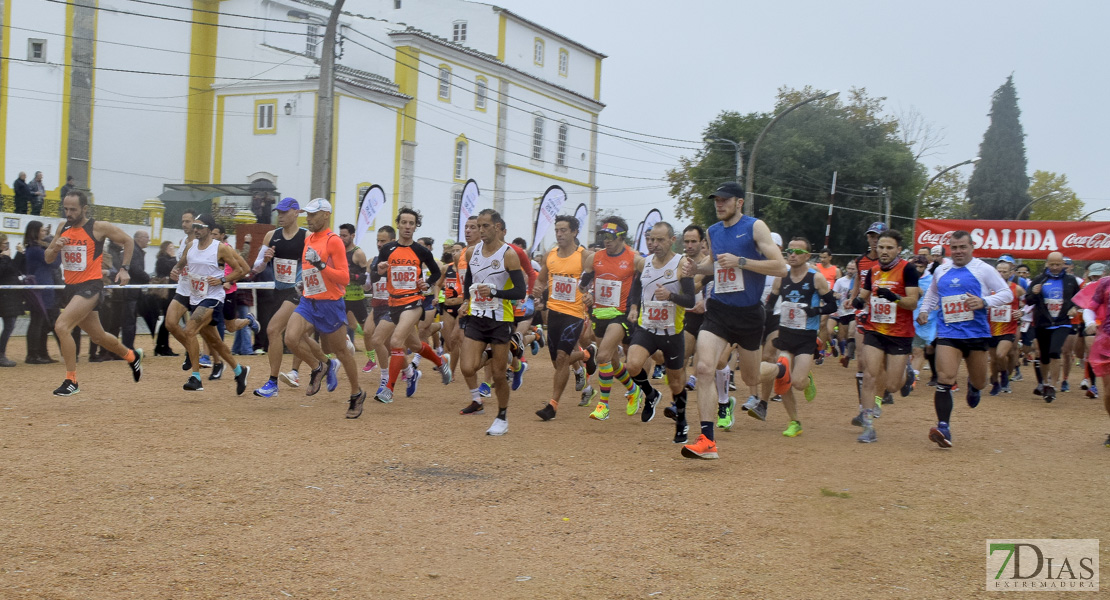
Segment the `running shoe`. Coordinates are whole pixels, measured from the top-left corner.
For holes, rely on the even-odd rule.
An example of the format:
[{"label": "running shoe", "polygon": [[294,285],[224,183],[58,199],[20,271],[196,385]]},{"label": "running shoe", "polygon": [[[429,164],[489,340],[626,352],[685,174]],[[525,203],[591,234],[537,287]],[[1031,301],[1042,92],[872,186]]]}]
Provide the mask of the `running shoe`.
[{"label": "running shoe", "polygon": [[1006,385],[1001,387],[1001,393],[1006,394],[1011,394],[1012,392],[1010,385]]},{"label": "running shoe", "polygon": [[690,375],[685,385],[685,389],[688,391],[696,391],[696,376]]},{"label": "running shoe", "polygon": [[491,388],[489,384],[485,382],[481,382],[479,386],[479,393],[480,397],[485,398],[491,397],[492,392]]},{"label": "running shoe", "polygon": [[682,456],[689,458],[706,459],[718,459],[719,457],[715,441],[708,439],[704,434],[700,434],[695,443],[691,445],[684,445],[681,451]]},{"label": "running shoe", "polygon": [[795,437],[799,435],[803,432],[800,422],[792,419],[787,429],[783,431],[783,435],[787,437]]},{"label": "running shoe", "polygon": [[782,396],[777,394],[771,397],[771,401],[774,402],[782,402]]},{"label": "running shoe", "polygon": [[774,382],[774,392],[777,394],[783,394],[790,389],[791,382],[790,367],[789,359],[785,356],[780,356],[776,362],[784,368],[784,372],[782,376],[776,378]]},{"label": "running shoe", "polygon": [[306,390],[306,396],[313,396],[319,392],[322,382],[325,377],[328,366],[322,363],[319,367],[313,368],[310,372],[310,378],[308,386]]},{"label": "running shoe", "polygon": [[393,402],[393,392],[394,391],[383,385],[377,391],[375,396],[375,400],[381,403],[386,404]]},{"label": "running shoe", "polygon": [[859,443],[873,443],[877,441],[877,435],[875,429],[872,425],[866,424],[865,423],[863,432],[856,438]]},{"label": "running shoe", "polygon": [[338,371],[340,364],[337,358],[333,358],[328,361],[326,375],[326,386],[328,392],[332,392],[338,387]]},{"label": "running shoe", "polygon": [[128,363],[133,377],[134,382],[140,382],[142,375],[142,363],[144,355],[143,351],[140,347],[139,349],[134,349],[135,359]]},{"label": "running shoe", "polygon": [[556,416],[556,410],[554,406],[548,401],[541,409],[536,411],[535,414],[544,421],[548,421],[553,420]]},{"label": "running shoe", "polygon": [[349,398],[349,407],[345,416],[348,419],[356,419],[360,417],[363,411],[363,406],[366,396],[366,392],[360,389],[358,394]]},{"label": "running shoe", "polygon": [[235,376],[236,386],[236,395],[242,395],[247,388],[247,378],[250,371],[250,367],[241,365],[239,374]]},{"label": "running shoe", "polygon": [[508,431],[508,425],[507,420],[499,418],[495,418],[494,422],[487,431],[486,434],[492,436],[500,436],[506,434]]},{"label": "running shoe", "polygon": [[676,421],[676,430],[673,442],[676,444],[684,444],[688,443],[688,432],[689,428],[687,423],[685,420]]},{"label": "running shoe", "polygon": [[56,396],[71,396],[79,393],[79,388],[76,382],[66,378],[61,385],[52,393]]},{"label": "running shoe", "polygon": [[407,383],[406,390],[406,397],[412,397],[416,393],[419,381],[422,376],[422,372],[419,370],[415,370],[413,375],[409,379]]},{"label": "running shoe", "polygon": [[191,371],[192,369],[191,359],[189,357],[188,353],[186,352],[181,368],[184,371]]},{"label": "running shoe", "polygon": [[907,365],[905,382],[900,390],[900,395],[903,397],[907,397],[915,387],[916,379],[916,374],[911,366]]},{"label": "running shoe", "polygon": [[610,411],[608,407],[605,403],[599,402],[595,408],[588,417],[596,420],[608,420]]},{"label": "running shoe", "polygon": [[1093,399],[1098,397],[1099,393],[1098,389],[1096,385],[1090,385],[1086,393],[1086,397]]},{"label": "running shoe", "polygon": [[1090,386],[1090,384],[1089,379],[1085,378],[1081,380],[1080,387],[1081,390],[1087,390]]},{"label": "running shoe", "polygon": [[736,401],[734,397],[730,396],[727,403],[723,404],[718,403],[717,424],[716,424],[719,429],[730,430],[734,422],[734,412]]},{"label": "running shoe", "polygon": [[534,356],[538,354],[540,347],[539,341],[534,339],[530,345],[531,354]]},{"label": "running shoe", "polygon": [[184,391],[204,391],[203,385],[201,381],[198,377],[194,376],[190,376],[187,382],[183,386]]},{"label": "running shoe", "polygon": [[751,410],[758,406],[759,402],[760,402],[757,396],[753,395],[750,395],[746,402],[740,407],[746,411]]},{"label": "running shoe", "polygon": [[291,370],[289,373],[279,372],[279,379],[284,383],[295,388],[299,388],[299,374],[297,370]]},{"label": "running shoe", "polygon": [[850,423],[851,425],[859,427],[865,427],[864,414],[862,409],[857,416],[852,419]]},{"label": "running shoe", "polygon": [[578,406],[583,407],[588,406],[593,403],[595,399],[599,396],[599,392],[593,389],[592,386],[587,385],[581,394],[581,398]]},{"label": "running shoe", "polygon": [[626,395],[626,413],[629,417],[635,415],[643,404],[645,395],[643,391],[637,385],[634,390]]},{"label": "running shoe", "polygon": [[659,391],[653,389],[651,394],[646,394],[645,399],[641,413],[641,421],[645,423],[650,422],[655,417],[655,409],[658,402],[662,395]]},{"label": "running shoe", "polygon": [[890,405],[894,404],[894,400],[892,394],[888,391],[884,393],[882,400],[882,405]]},{"label": "running shoe", "polygon": [[871,411],[871,416],[874,418],[880,418],[882,414],[882,398],[876,396],[874,400],[874,405]]},{"label": "running shoe", "polygon": [[583,368],[578,370],[574,371],[575,383],[575,392],[581,392],[586,384],[586,377]]},{"label": "running shoe", "polygon": [[928,438],[942,448],[952,448],[952,437],[947,423],[939,422],[937,426],[930,429]]},{"label": "running shoe", "polygon": [[677,404],[673,402],[663,410],[663,415],[667,418],[678,421],[678,417]]},{"label": "running shoe", "polygon": [[1002,387],[1000,383],[996,381],[997,382],[992,382],[991,387],[989,394],[991,396],[996,396],[1000,394]]},{"label": "running shoe", "polygon": [[441,358],[442,363],[438,370],[441,375],[441,379],[444,385],[449,385],[453,380],[453,372],[451,371],[450,362],[451,356],[449,353],[445,353]]},{"label": "running shoe", "polygon": [[927,381],[926,385],[930,387],[936,387],[937,383],[937,379],[935,375],[934,375]]},{"label": "running shoe", "polygon": [[546,345],[545,333],[542,325],[536,325],[535,330],[536,340],[541,348],[544,348]]},{"label": "running shoe", "polygon": [[967,403],[970,408],[975,408],[979,405],[981,398],[981,391],[972,386],[969,379],[968,384],[968,388],[966,394],[966,399]]},{"label": "running shoe", "polygon": [[1060,388],[1060,392],[1064,393],[1069,392],[1070,392],[1070,388],[1069,384],[1066,379],[1061,382]]},{"label": "running shoe", "polygon": [[817,389],[815,381],[811,372],[808,376],[808,384],[804,391],[804,396],[807,402],[812,402],[815,398],[817,393]]},{"label": "running shoe", "polygon": [[842,354],[839,360],[840,363],[842,367],[846,368],[849,366],[850,358],[847,354]]},{"label": "running shoe", "polygon": [[1034,389],[1032,393],[1036,396],[1043,396],[1044,390],[1044,385],[1043,383],[1039,383]]},{"label": "running shoe", "polygon": [[248,326],[255,335],[259,334],[261,329],[260,324],[257,320],[253,313],[248,313],[246,318],[248,321]]},{"label": "running shoe", "polygon": [[199,360],[200,368],[211,368],[213,364],[210,356],[201,354]]},{"label": "running shoe", "polygon": [[528,363],[522,361],[521,364],[520,369],[512,373],[511,387],[511,391],[515,391],[519,389],[522,384],[524,375],[528,368]]},{"label": "running shoe", "polygon": [[747,414],[752,417],[762,421],[766,421],[767,405],[765,402],[759,402],[754,408],[748,409]]},{"label": "running shoe", "polygon": [[367,363],[366,363],[362,369],[363,372],[372,372],[377,365],[376,361],[372,359],[368,359]]},{"label": "running shoe", "polygon": [[1107,439],[1104,443],[1104,446],[1108,448],[1110,448],[1110,435],[1108,435]]},{"label": "running shoe", "polygon": [[272,380],[267,380],[265,384],[260,388],[254,390],[253,394],[258,397],[269,398],[275,397],[279,394],[279,390],[277,382]]},{"label": "running shoe", "polygon": [[585,350],[587,356],[584,361],[588,375],[592,376],[597,370],[596,356],[597,350],[597,346],[595,343],[591,343]]},{"label": "running shoe", "polygon": [[477,415],[484,414],[484,404],[480,402],[471,400],[473,401],[466,407],[460,410],[460,415]]},{"label": "running shoe", "polygon": [[650,378],[654,380],[658,380],[662,378],[664,370],[662,365],[656,365]]},{"label": "running shoe", "polygon": [[208,380],[217,380],[221,379],[224,368],[224,363],[220,362],[222,363],[217,363],[213,366],[209,376],[208,375]]},{"label": "running shoe", "polygon": [[1023,381],[1023,376],[1021,372],[1020,367],[1016,367],[1013,374],[1011,376],[1011,381]]},{"label": "running shoe", "polygon": [[1045,385],[1043,389],[1043,397],[1046,403],[1052,403],[1056,398],[1056,391],[1054,387],[1050,385]]}]

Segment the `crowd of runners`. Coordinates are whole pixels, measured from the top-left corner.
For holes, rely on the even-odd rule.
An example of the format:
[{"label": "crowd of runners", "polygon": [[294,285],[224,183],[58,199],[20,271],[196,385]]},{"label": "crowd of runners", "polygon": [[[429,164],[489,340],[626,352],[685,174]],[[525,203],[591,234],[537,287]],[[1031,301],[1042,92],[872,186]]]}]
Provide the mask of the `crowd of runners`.
[{"label": "crowd of runners", "polygon": [[[901,234],[878,221],[865,231],[867,252],[838,268],[828,247],[817,253],[806,238],[783,239],[760,220],[743,214],[744,188],[727,182],[712,195],[718,221],[706,229],[659,222],[646,233],[649,254],[642,256],[628,244],[628,223],[614,215],[598,223],[596,248],[583,247],[577,218],[560,214],[554,221],[555,247],[532,260],[520,238],[508,243],[504,219],[489,208],[466,221],[465,238],[435,257],[430,238],[414,238],[422,216],[408,207],[399,210],[394,224],[378,228],[375,248],[357,248],[352,224],[331,231],[332,207],[319,198],[302,206],[290,197],[277,204],[278,226],[265,237],[253,265],[212,236],[213,217],[186,211],[174,276],[179,282],[165,320],[170,333],[186,348],[184,391],[203,392],[201,342],[232,371],[238,396],[247,391],[250,367],[238,364],[216,329],[267,328],[269,376],[252,394],[262,398],[277,398],[283,385],[311,394],[338,389],[341,371],[349,385],[348,419],[360,418],[367,398],[388,405],[399,391],[412,397],[426,369],[434,370],[446,387],[460,370],[467,392],[458,394],[461,416],[484,415],[486,402],[496,397],[496,415],[486,434],[507,434],[509,399],[523,385],[529,358],[546,346],[554,371],[550,395],[533,414],[544,422],[556,419],[572,376],[578,406],[593,406],[589,419],[609,420],[611,399],[645,424],[661,413],[675,423],[673,441],[688,458],[718,459],[715,431],[732,429],[737,413],[767,421],[769,407],[780,401],[787,417],[786,438],[803,433],[798,394],[810,403],[818,394],[813,368],[835,358],[845,368],[855,361],[859,403],[850,423],[860,428],[859,443],[877,442],[877,421],[895,398],[932,386],[937,419],[927,437],[942,448],[951,448],[953,399],[962,383],[967,406],[975,409],[983,395],[1008,394],[1030,363],[1038,381],[1033,393],[1052,403],[1078,368],[1087,397],[1101,397],[1110,414],[1110,326],[1103,317],[1110,302],[1110,281],[1101,262],[1087,266],[1084,278],[1073,276],[1070,262],[1057,251],[1046,255],[1044,271],[1034,277],[1006,255],[993,266],[976,257],[969,233],[952,232],[947,247],[905,249]],[[66,220],[46,252],[48,262],[61,255],[67,302],[56,327],[67,372],[56,396],[78,394],[76,348],[69,333],[77,325],[98,345],[126,360],[135,382],[142,377],[143,351],[126,347],[100,327],[101,259],[105,238],[124,246],[123,264],[130,264],[132,240],[111,224],[86,218],[87,196],[76,190],[62,200]],[[270,269],[281,308],[263,325],[253,316],[225,321],[222,306],[229,285]],[[372,396],[359,380],[377,367],[381,381]],[[293,354],[291,371],[281,371],[286,347]],[[355,359],[360,340],[368,361],[361,368]],[[121,285],[130,280],[125,266],[116,277]],[[729,392],[748,392],[741,406]],[[956,381],[961,360],[969,378]],[[298,372],[303,363],[310,371],[305,383]],[[303,212],[308,230],[297,224]]]}]

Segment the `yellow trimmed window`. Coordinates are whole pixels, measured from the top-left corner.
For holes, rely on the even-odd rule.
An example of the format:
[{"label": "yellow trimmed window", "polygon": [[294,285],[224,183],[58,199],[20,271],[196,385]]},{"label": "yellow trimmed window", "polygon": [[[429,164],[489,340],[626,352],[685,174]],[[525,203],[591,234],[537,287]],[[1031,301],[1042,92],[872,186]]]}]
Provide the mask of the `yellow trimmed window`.
[{"label": "yellow trimmed window", "polygon": [[488,82],[486,78],[481,76],[476,77],[475,94],[475,106],[476,110],[485,111],[487,107],[488,86]]},{"label": "yellow trimmed window", "polygon": [[544,40],[538,37],[534,38],[534,65],[543,66],[544,62]]},{"label": "yellow trimmed window", "polygon": [[569,52],[563,48],[559,48],[559,54],[558,71],[559,75],[564,77],[568,76],[569,66]]},{"label": "yellow trimmed window", "polygon": [[254,134],[276,134],[277,99],[267,99],[265,100],[256,100],[254,114]]},{"label": "yellow trimmed window", "polygon": [[441,101],[450,102],[451,96],[451,68],[445,64],[441,64],[439,67],[438,80],[438,87],[437,98]]}]

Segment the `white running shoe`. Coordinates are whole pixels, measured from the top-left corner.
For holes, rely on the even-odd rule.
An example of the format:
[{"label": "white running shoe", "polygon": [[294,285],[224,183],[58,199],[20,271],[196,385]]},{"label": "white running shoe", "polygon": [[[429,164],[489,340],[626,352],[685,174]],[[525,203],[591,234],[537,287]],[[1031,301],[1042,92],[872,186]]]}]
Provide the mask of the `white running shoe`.
[{"label": "white running shoe", "polygon": [[300,386],[299,379],[299,375],[297,370],[292,370],[287,373],[283,372],[279,372],[279,379],[284,383],[292,387],[297,388]]},{"label": "white running shoe", "polygon": [[487,435],[498,436],[506,434],[508,430],[508,424],[506,419],[496,418],[486,433]]}]

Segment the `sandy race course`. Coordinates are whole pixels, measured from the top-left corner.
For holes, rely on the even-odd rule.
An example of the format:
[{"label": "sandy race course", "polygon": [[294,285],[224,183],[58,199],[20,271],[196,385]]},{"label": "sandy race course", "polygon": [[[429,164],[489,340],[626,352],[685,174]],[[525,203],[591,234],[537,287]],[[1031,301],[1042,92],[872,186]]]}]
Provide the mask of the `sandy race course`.
[{"label": "sandy race course", "polygon": [[[552,370],[545,351],[532,359],[526,381],[509,406],[510,434],[497,439],[483,435],[496,411],[463,418],[457,411],[469,401],[461,380],[445,389],[429,370],[416,396],[385,405],[369,401],[361,419],[345,420],[347,386],[311,398],[284,386],[277,398],[236,397],[230,374],[197,393],[184,392],[180,359],[148,357],[142,383],[133,383],[124,363],[79,364],[81,394],[63,400],[50,395],[64,375],[62,366],[20,366],[0,371],[0,598],[691,598],[961,598],[985,596],[986,538],[1106,538],[1110,453],[1102,444],[1110,425],[1100,403],[1077,389],[1049,405],[1032,395],[1032,368],[1009,396],[989,397],[973,412],[958,393],[953,419],[954,449],[943,451],[925,437],[933,422],[932,389],[924,386],[887,409],[877,422],[878,444],[857,444],[855,374],[832,360],[817,368],[818,398],[801,408],[805,434],[792,440],[780,435],[788,423],[781,405],[771,405],[767,424],[739,414],[732,432],[717,432],[721,461],[685,460],[671,441],[674,424],[661,415],[646,425],[615,404],[610,421],[591,421],[570,385],[557,419],[544,424],[532,414],[549,396]],[[265,357],[246,357],[252,389],[265,381]],[[360,378],[372,395],[377,372]],[[15,339],[9,354],[23,356],[22,339]]]}]

